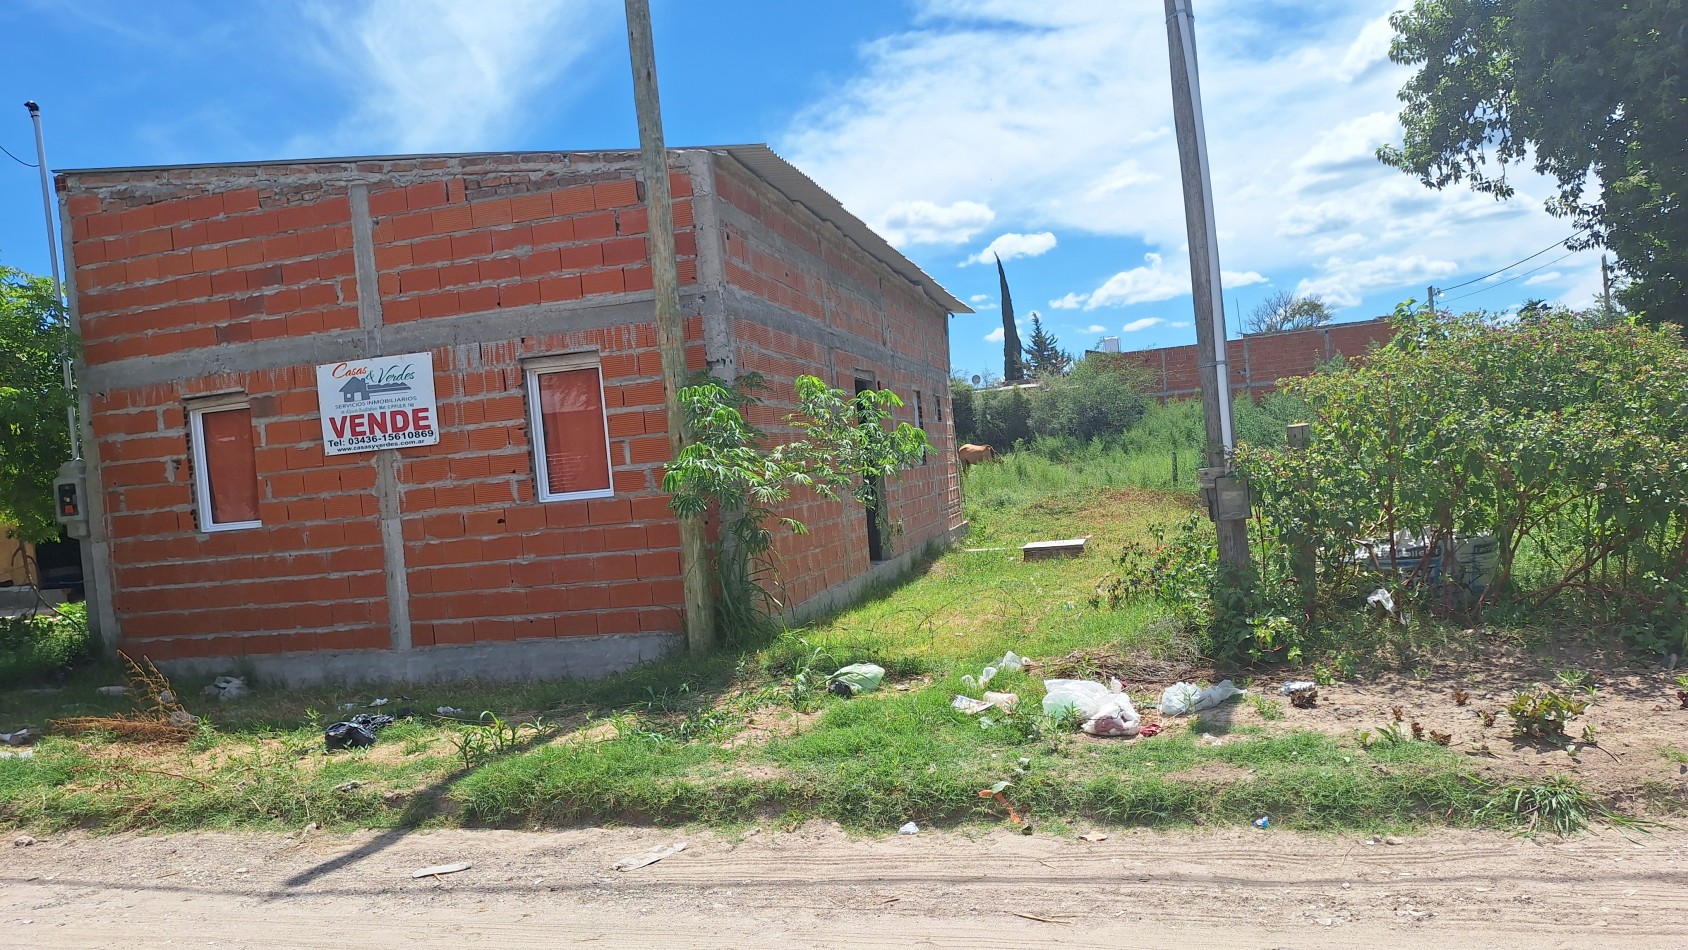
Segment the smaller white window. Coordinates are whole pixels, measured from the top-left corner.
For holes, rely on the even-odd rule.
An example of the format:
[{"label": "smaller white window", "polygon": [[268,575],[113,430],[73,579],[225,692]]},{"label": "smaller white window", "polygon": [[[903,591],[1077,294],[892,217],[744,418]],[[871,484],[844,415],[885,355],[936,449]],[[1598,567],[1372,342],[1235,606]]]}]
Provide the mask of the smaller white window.
[{"label": "smaller white window", "polygon": [[529,410],[530,439],[533,449],[537,499],[551,501],[611,497],[614,493],[601,373],[597,353],[582,353],[532,359],[524,362]]},{"label": "smaller white window", "polygon": [[250,406],[243,394],[194,400],[188,407],[193,455],[197,518],[200,530],[207,532],[260,527],[259,492]]}]

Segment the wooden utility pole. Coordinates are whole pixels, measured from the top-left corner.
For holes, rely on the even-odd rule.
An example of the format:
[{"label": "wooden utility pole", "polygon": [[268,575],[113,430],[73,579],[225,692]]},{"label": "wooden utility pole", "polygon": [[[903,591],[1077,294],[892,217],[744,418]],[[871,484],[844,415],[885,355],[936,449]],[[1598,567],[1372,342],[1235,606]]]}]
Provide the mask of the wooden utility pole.
[{"label": "wooden utility pole", "polygon": [[[677,457],[684,445],[684,414],[677,395],[687,383],[683,325],[680,312],[670,184],[661,117],[649,5],[647,0],[625,0],[628,40],[643,166],[654,299],[654,314],[663,373],[667,422],[672,456]],[[704,525],[700,519],[682,517],[679,521],[687,647],[694,655],[708,652],[714,645],[714,622]]]},{"label": "wooden utility pole", "polygon": [[1434,285],[1427,286],[1428,304],[1428,310],[1433,317],[1436,312],[1435,299],[1436,301],[1436,290]]},{"label": "wooden utility pole", "polygon": [[[1230,453],[1234,448],[1225,317],[1192,22],[1189,0],[1165,0],[1176,135],[1180,160],[1189,249],[1203,408],[1206,428],[1208,470],[1216,474],[1223,469],[1229,477]],[[1220,562],[1242,570],[1249,565],[1246,512],[1240,516],[1220,504],[1221,488],[1210,489],[1210,503],[1215,514]]]},{"label": "wooden utility pole", "polygon": [[1607,256],[1603,253],[1601,261],[1602,289],[1603,309],[1605,315],[1609,315],[1612,309],[1611,298],[1610,271]]}]

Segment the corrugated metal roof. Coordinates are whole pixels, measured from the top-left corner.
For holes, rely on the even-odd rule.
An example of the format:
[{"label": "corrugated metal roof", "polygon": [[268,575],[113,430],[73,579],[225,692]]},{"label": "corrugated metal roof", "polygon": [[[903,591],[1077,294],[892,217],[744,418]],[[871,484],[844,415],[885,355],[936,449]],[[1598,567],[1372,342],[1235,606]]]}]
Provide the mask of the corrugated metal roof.
[{"label": "corrugated metal roof", "polygon": [[[833,226],[862,249],[922,291],[932,301],[949,313],[973,313],[973,309],[960,301],[848,210],[828,192],[765,144],[672,147],[670,151],[707,151],[729,155],[777,190]],[[307,159],[227,162],[105,168],[61,169],[56,173],[71,175],[105,173],[264,166],[304,166],[379,161],[403,161],[436,158],[458,159],[497,156],[522,157],[565,154],[638,155],[637,150],[619,149],[513,151],[342,157]]]},{"label": "corrugated metal roof", "polygon": [[848,210],[835,198],[800,170],[764,144],[713,147],[709,150],[727,153],[787,197],[834,226],[847,238],[914,285],[949,313],[973,313],[973,309],[960,301]]}]

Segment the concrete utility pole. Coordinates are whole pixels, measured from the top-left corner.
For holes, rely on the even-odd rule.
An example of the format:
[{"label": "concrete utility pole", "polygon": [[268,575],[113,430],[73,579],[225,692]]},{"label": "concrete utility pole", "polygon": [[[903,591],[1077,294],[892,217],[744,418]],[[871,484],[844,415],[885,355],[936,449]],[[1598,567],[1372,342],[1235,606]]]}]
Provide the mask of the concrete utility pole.
[{"label": "concrete utility pole", "polygon": [[[683,323],[680,312],[670,184],[660,109],[649,0],[625,0],[626,20],[644,175],[649,241],[655,299],[654,308],[665,390],[665,400],[671,451],[676,458],[684,444],[684,414],[677,395],[686,383]],[[704,526],[700,519],[680,519],[680,561],[683,578],[687,646],[694,655],[708,652],[714,645],[714,622]]]},{"label": "concrete utility pole", "polygon": [[1176,134],[1181,167],[1192,280],[1203,407],[1206,426],[1208,472],[1203,480],[1216,521],[1220,562],[1242,570],[1249,565],[1246,505],[1226,504],[1227,499],[1234,501],[1237,487],[1228,472],[1231,452],[1234,448],[1225,316],[1191,12],[1189,0],[1165,0]]}]

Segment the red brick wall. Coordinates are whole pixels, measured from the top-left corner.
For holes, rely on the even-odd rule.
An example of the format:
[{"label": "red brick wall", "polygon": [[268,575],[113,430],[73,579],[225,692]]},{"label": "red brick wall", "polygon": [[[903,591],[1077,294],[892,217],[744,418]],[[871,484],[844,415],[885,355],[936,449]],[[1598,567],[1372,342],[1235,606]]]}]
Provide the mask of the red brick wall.
[{"label": "red brick wall", "polygon": [[[669,444],[653,325],[640,323],[432,349],[442,441],[402,451],[397,468],[413,646],[679,629],[678,530],[658,487]],[[91,418],[110,536],[122,647],[159,660],[391,646],[374,454],[323,456],[313,363],[203,376],[94,393]],[[258,182],[230,181],[246,169],[82,175],[66,198],[86,363],[91,368],[276,337],[300,338],[360,326],[348,182],[334,172],[373,169],[322,165],[295,179],[271,169],[252,170]],[[650,289],[645,217],[629,167],[588,180],[421,162],[380,163],[401,184],[371,186],[369,200],[385,326]],[[615,498],[535,502],[521,357],[583,348],[601,352]],[[263,527],[205,534],[196,530],[185,398],[229,391],[246,392],[252,408]],[[674,174],[682,282],[697,280],[688,177]],[[696,342],[686,353],[693,370],[706,363]],[[693,317],[686,336],[701,341],[701,322]]]},{"label": "red brick wall", "polygon": [[[1388,341],[1393,333],[1390,321],[1382,319],[1355,323],[1335,324],[1315,329],[1249,336],[1228,341],[1227,355],[1232,391],[1237,394],[1248,393],[1256,397],[1275,390],[1280,379],[1311,374],[1317,364],[1338,354],[1351,358],[1363,355],[1372,345]],[[1142,366],[1151,374],[1151,395],[1162,400],[1193,395],[1200,389],[1197,346],[1191,345],[1119,353],[1117,359]]]},{"label": "red brick wall", "polygon": [[[918,390],[924,403],[925,428],[934,447],[926,463],[888,482],[886,511],[895,530],[884,539],[889,555],[916,549],[962,523],[948,407],[948,315],[899,279],[886,279],[884,268],[829,227],[817,226],[765,184],[727,161],[716,165],[715,188],[721,202],[743,216],[744,224],[726,223],[722,229],[726,281],[785,311],[803,316],[805,323],[770,326],[754,311],[734,315],[731,325],[738,371],[762,373],[770,387],[748,418],[777,440],[795,435],[781,420],[795,408],[794,378],[813,374],[850,393],[858,377],[871,378],[879,389],[892,389],[906,404],[896,412],[897,421],[915,423],[914,393]],[[810,531],[804,538],[781,532],[776,543],[785,603],[795,606],[870,568],[865,513],[858,504],[830,501],[804,492],[779,509],[779,514],[802,521]]]}]

